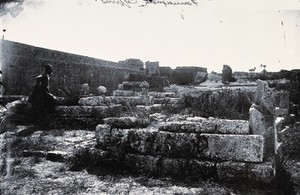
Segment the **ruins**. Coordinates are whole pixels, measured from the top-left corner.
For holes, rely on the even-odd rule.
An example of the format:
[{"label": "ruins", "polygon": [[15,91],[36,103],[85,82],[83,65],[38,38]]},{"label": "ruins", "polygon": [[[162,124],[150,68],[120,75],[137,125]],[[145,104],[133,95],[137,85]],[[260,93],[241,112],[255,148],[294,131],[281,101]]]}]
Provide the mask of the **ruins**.
[{"label": "ruins", "polygon": [[[297,116],[291,115],[290,102],[290,95],[289,91],[272,88],[267,81],[256,80],[253,102],[250,94],[245,98],[251,106],[246,112],[242,106],[235,108],[249,114],[247,120],[214,116],[205,117],[196,115],[188,110],[188,106],[204,104],[205,108],[214,103],[214,109],[221,105],[222,94],[234,93],[231,102],[222,101],[227,105],[231,103],[238,103],[241,95],[227,89],[215,88],[208,92],[198,91],[192,94],[189,90],[185,94],[169,84],[198,84],[204,82],[208,76],[206,68],[189,66],[173,69],[169,67],[160,67],[158,62],[146,62],[144,67],[144,63],[137,59],[128,59],[117,63],[71,54],[39,48],[17,43],[2,40],[0,45],[4,48],[1,56],[1,67],[4,74],[3,81],[8,88],[7,95],[25,95],[22,99],[10,102],[7,109],[2,115],[5,119],[1,124],[2,134],[20,142],[41,136],[51,130],[58,130],[64,132],[71,130],[88,132],[79,144],[74,145],[71,138],[66,138],[61,144],[68,141],[73,147],[82,150],[59,150],[53,149],[25,150],[21,151],[21,157],[28,157],[42,158],[51,161],[71,164],[70,170],[89,170],[89,173],[97,174],[97,167],[104,172],[105,169],[158,178],[166,177],[185,182],[196,181],[212,181],[229,184],[234,183],[242,183],[255,188],[258,185],[266,187],[269,192],[276,183],[280,172],[286,145],[283,138],[287,129],[285,121]],[[31,106],[26,96],[33,85],[34,76],[44,62],[51,62],[55,72],[51,88],[54,94],[58,94],[58,103],[52,112],[44,116],[37,122],[31,115]],[[228,84],[232,78],[232,69],[224,64],[222,82]],[[299,190],[299,183],[296,176],[290,181],[295,190]],[[7,161],[1,160],[0,165],[4,166]],[[85,151],[84,156],[77,151]],[[193,96],[192,103],[187,100]],[[0,149],[7,148],[4,143]],[[71,104],[68,99],[73,95]],[[73,139],[81,139],[75,135]]]}]

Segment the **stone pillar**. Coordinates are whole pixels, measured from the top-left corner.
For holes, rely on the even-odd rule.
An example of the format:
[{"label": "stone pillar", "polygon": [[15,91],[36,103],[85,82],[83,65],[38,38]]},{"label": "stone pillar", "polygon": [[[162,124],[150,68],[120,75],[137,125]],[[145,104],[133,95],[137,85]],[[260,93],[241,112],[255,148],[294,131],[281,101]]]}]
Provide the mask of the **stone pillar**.
[{"label": "stone pillar", "polygon": [[222,83],[225,84],[229,84],[232,78],[232,71],[231,67],[227,65],[223,65],[222,76]]},{"label": "stone pillar", "polygon": [[149,92],[148,94],[149,91],[149,88],[150,86],[148,82],[144,81],[138,86],[142,89],[142,96],[149,96]]},{"label": "stone pillar", "polygon": [[275,138],[274,119],[274,115],[275,107],[273,101],[273,92],[268,86],[267,82],[259,80],[257,82],[257,89],[255,98],[255,102],[250,109],[250,115],[249,124],[251,132],[256,135],[261,135],[264,137],[265,143],[265,148],[264,152],[265,160],[267,160],[274,159],[275,149]]}]

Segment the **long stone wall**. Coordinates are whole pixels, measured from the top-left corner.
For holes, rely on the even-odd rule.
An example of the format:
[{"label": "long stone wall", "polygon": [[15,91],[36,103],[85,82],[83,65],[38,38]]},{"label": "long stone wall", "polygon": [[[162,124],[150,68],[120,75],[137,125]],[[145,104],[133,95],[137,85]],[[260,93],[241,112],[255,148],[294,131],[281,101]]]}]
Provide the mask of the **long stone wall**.
[{"label": "long stone wall", "polygon": [[82,83],[88,83],[93,93],[96,93],[96,90],[99,85],[103,85],[111,91],[117,88],[118,84],[128,79],[131,73],[139,73],[139,72],[122,67],[122,64],[114,62],[83,56],[57,51],[41,48],[9,41],[1,40],[1,53],[1,69],[3,73],[3,82],[5,86],[5,95],[29,95],[35,82],[35,77],[43,72],[43,66],[48,63],[53,64],[53,73],[51,76],[51,84],[50,88],[55,95],[62,96],[66,94],[79,94]]}]

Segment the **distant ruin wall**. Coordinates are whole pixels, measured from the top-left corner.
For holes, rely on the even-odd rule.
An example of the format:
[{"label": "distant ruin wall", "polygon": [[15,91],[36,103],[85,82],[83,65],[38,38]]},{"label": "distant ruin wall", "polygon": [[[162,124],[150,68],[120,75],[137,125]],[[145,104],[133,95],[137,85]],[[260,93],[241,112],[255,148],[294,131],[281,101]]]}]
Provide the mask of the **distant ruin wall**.
[{"label": "distant ruin wall", "polygon": [[73,93],[78,94],[80,91],[81,84],[88,83],[92,92],[95,93],[98,86],[102,85],[108,88],[109,92],[117,88],[118,84],[128,79],[130,73],[137,73],[137,71],[124,68],[119,63],[83,56],[47,49],[32,46],[4,40],[1,40],[1,49],[0,53],[1,57],[1,69],[3,73],[3,81],[5,88],[5,94],[8,95],[12,94],[17,95],[29,95],[35,82],[35,77],[43,72],[43,66],[48,63],[53,64],[53,73],[50,77],[51,81],[50,88],[54,95],[62,96],[62,95]]}]

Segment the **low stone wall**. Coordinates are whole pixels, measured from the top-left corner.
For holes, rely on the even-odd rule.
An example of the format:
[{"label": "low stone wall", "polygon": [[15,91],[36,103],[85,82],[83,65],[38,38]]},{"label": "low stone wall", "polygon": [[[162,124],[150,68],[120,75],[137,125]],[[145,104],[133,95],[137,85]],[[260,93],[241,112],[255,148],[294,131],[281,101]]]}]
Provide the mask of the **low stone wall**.
[{"label": "low stone wall", "polygon": [[[201,133],[195,129],[197,122],[186,121],[182,123],[176,122],[166,123],[162,123],[155,127],[143,129],[131,129],[113,128],[109,125],[98,125],[96,129],[97,147],[103,150],[107,150],[115,154],[118,154],[118,158],[126,164],[133,170],[138,173],[146,173],[161,176],[183,177],[194,178],[213,178],[223,180],[249,179],[255,181],[269,183],[274,177],[272,164],[268,163],[263,163],[264,151],[264,139],[262,135],[216,134]],[[223,124],[235,123],[239,125],[231,125],[232,128],[236,127],[243,127],[249,130],[247,122],[238,121],[222,120]],[[226,132],[246,133],[242,131],[233,129]],[[202,129],[204,132],[212,127],[208,126]],[[218,127],[221,129],[226,125]]]},{"label": "low stone wall", "polygon": [[94,129],[99,123],[103,123],[104,118],[120,116],[122,112],[122,105],[118,104],[114,104],[107,106],[56,106],[53,112],[43,115],[36,116],[30,111],[30,106],[25,99],[21,100],[15,101],[7,105],[8,109],[4,115],[6,115],[7,125],[27,125],[31,124],[40,125],[44,128],[57,129]]}]

